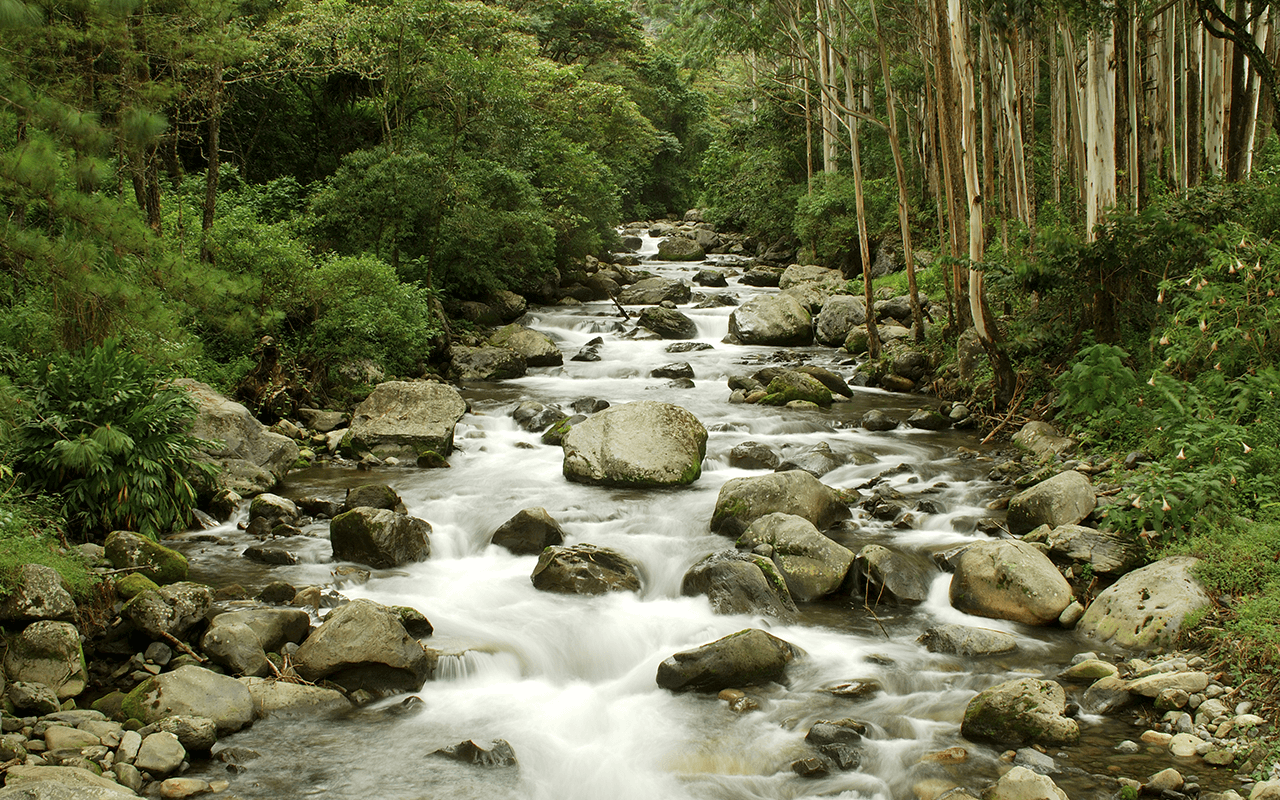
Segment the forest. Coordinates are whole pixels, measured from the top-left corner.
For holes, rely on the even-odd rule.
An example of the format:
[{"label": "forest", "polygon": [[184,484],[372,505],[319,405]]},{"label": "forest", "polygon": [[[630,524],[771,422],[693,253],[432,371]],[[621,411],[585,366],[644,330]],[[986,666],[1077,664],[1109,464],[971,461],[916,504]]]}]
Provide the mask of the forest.
[{"label": "forest", "polygon": [[[928,326],[915,300],[916,337],[933,358],[939,395],[969,402],[995,431],[1047,417],[1100,454],[1143,453],[1143,469],[1115,473],[1128,499],[1111,523],[1141,531],[1151,548],[1204,555],[1218,591],[1241,597],[1228,624],[1250,668],[1276,670],[1280,650],[1279,475],[1280,181],[1276,15],[1269,0],[1137,2],[985,0],[649,0],[636,0],[0,0],[0,418],[4,419],[4,538],[21,564],[34,527],[91,539],[127,521],[154,535],[184,526],[194,505],[186,406],[159,388],[169,377],[192,376],[232,393],[248,384],[267,347],[278,354],[290,385],[283,397],[244,396],[268,424],[302,403],[345,409],[372,390],[356,364],[402,379],[437,373],[451,338],[472,330],[459,305],[505,290],[553,303],[563,278],[621,249],[619,224],[681,217],[695,207],[719,229],[744,234],[758,258],[843,269],[849,294],[927,292],[935,301]],[[962,332],[975,330],[989,365],[970,382],[947,376]],[[872,279],[871,267],[879,250],[894,251],[905,272]]]}]

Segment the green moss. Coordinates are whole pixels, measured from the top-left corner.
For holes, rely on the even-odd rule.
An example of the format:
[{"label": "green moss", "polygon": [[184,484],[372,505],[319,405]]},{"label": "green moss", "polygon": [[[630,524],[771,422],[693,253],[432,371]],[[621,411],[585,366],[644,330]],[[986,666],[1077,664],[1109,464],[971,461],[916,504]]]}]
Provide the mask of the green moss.
[{"label": "green moss", "polygon": [[70,594],[77,600],[86,600],[99,582],[77,550],[63,549],[60,539],[63,521],[55,509],[52,499],[12,494],[0,495],[0,597],[8,596],[15,588],[20,578],[22,567],[27,564],[39,564],[57,571]]},{"label": "green moss", "polygon": [[121,598],[131,599],[144,591],[151,590],[158,590],[160,586],[142,573],[132,573],[124,576],[115,583],[116,592]]},{"label": "green moss", "polygon": [[[126,531],[118,531],[108,535],[105,546],[107,557],[117,569],[140,567],[139,572],[161,585],[185,580],[188,574],[188,562],[183,554],[159,544],[138,534]],[[138,549],[136,555],[129,555],[134,548]]]},{"label": "green moss", "polygon": [[743,499],[732,499],[716,507],[711,522],[711,530],[718,530],[724,523],[733,518],[744,517],[750,512],[749,504]]},{"label": "green moss", "polygon": [[148,721],[156,705],[156,701],[150,698],[156,691],[156,679],[152,677],[143,681],[125,696],[121,701],[120,712],[125,719],[139,720],[144,722]]}]

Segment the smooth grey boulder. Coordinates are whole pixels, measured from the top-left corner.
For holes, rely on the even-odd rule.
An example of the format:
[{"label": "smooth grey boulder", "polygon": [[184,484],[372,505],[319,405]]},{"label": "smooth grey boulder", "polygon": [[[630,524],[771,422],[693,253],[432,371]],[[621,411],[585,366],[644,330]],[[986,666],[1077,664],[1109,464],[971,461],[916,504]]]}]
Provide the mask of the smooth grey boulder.
[{"label": "smooth grey boulder", "polygon": [[245,728],[253,719],[253,705],[248,690],[234,678],[216,673],[202,667],[186,664],[174,670],[146,679],[131,691],[123,700],[122,711],[127,717],[151,724],[172,716],[183,715],[212,719],[220,736]]},{"label": "smooth grey boulder", "polygon": [[158,584],[167,584],[185,580],[188,574],[188,563],[185,556],[150,539],[129,531],[116,531],[109,534],[104,543],[105,555],[115,569],[139,573]]},{"label": "smooth grey boulder", "polygon": [[660,663],[657,673],[658,687],[678,692],[691,691],[712,692],[782,679],[788,665],[803,653],[800,649],[759,629],[747,629],[691,650],[677,652]]},{"label": "smooth grey boulder", "polygon": [[162,778],[177,772],[187,757],[187,753],[174,733],[164,731],[159,731],[146,736],[134,761],[134,767],[156,778]]},{"label": "smooth grey boulder", "polygon": [[701,475],[701,465],[706,452],[707,430],[693,414],[677,406],[653,401],[641,401],[608,408],[571,427],[563,439],[563,474],[569,481],[612,486],[651,487],[677,486],[692,483]]},{"label": "smooth grey boulder", "polygon": [[190,582],[180,582],[153,590],[149,589],[141,592],[124,605],[121,614],[140,630],[154,639],[161,639],[168,635],[179,637],[202,619],[212,606],[214,595],[210,587]]},{"label": "smooth grey boulder", "polygon": [[882,432],[896,429],[899,425],[899,422],[880,409],[873,409],[864,414],[860,422],[861,427],[872,432]]},{"label": "smooth grey boulder", "polygon": [[840,270],[830,269],[815,265],[808,265],[792,264],[785,269],[779,279],[778,287],[783,291],[796,287],[808,284],[822,284],[830,290],[834,290],[844,287],[845,281]]},{"label": "smooth grey boulder", "polygon": [[164,718],[142,728],[138,732],[145,740],[153,733],[164,731],[173,734],[188,753],[208,753],[217,741],[217,727],[214,721],[204,717],[188,715],[175,715]]},{"label": "smooth grey boulder", "polygon": [[752,523],[738,540],[738,545],[753,548],[763,544],[771,546],[792,597],[796,602],[810,602],[835,592],[842,584],[854,559],[854,553],[821,534],[814,525],[803,517],[781,513],[771,513],[758,518]]},{"label": "smooth grey boulder", "polygon": [[756,296],[731,312],[729,323],[729,334],[737,342],[744,345],[789,346],[803,346],[812,342],[812,319],[810,314],[798,300],[786,294]]},{"label": "smooth grey boulder", "polygon": [[254,497],[250,502],[249,513],[249,519],[265,518],[270,527],[282,523],[291,523],[299,517],[299,510],[297,506],[292,500],[270,493],[263,493]]},{"label": "smooth grey boulder", "polygon": [[348,436],[350,449],[357,454],[369,453],[380,458],[392,456],[404,459],[414,459],[428,451],[447,457],[452,451],[455,426],[466,411],[466,405],[457,390],[444,384],[425,381],[394,381],[382,383],[354,410]]},{"label": "smooth grey boulder", "polygon": [[794,299],[810,314],[811,318],[817,315],[831,295],[831,291],[828,286],[814,282],[809,282],[795,285],[785,289],[780,293]]},{"label": "smooth grey boulder", "polygon": [[430,542],[431,526],[426,521],[385,509],[358,507],[334,517],[330,523],[330,535],[333,557],[338,560],[352,561],[380,569],[396,567],[413,562],[425,560],[430,554]]},{"label": "smooth grey boulder", "polygon": [[1033,421],[1025,424],[1013,437],[1014,442],[1030,450],[1033,454],[1042,459],[1048,459],[1058,455],[1067,455],[1074,452],[1078,446],[1078,442],[1072,438],[1063,436],[1054,426],[1048,423],[1039,421]]},{"label": "smooth grey boulder", "polygon": [[1004,682],[981,692],[971,700],[966,708],[961,728],[962,735],[973,741],[994,743],[1003,747],[1036,743],[1046,745],[1072,745],[1078,742],[1080,734],[1078,722],[1065,716],[1066,698],[1064,688],[1056,682],[1024,678]]},{"label": "smooth grey boulder", "polygon": [[856,327],[866,323],[866,308],[864,299],[848,295],[833,295],[825,301],[816,319],[815,337],[819,344],[831,347],[842,347],[850,332]]},{"label": "smooth grey boulder", "polygon": [[1016,535],[1028,532],[1043,523],[1054,527],[1078,524],[1092,512],[1096,505],[1096,496],[1087,476],[1073,470],[1067,470],[1035,485],[1014,496],[1009,503],[1007,521],[1010,532]]},{"label": "smooth grey boulder", "polygon": [[313,682],[328,679],[349,692],[363,688],[378,695],[418,690],[433,671],[432,661],[420,643],[408,633],[394,610],[368,600],[359,599],[339,607],[330,613],[294,654],[294,664],[300,676]]},{"label": "smooth grey boulder", "polygon": [[59,699],[52,689],[43,683],[30,682],[11,679],[4,694],[17,711],[40,716],[54,713],[60,708]]},{"label": "smooth grey boulder", "polygon": [[774,470],[780,465],[781,461],[777,453],[767,445],[753,441],[747,441],[733,447],[729,456],[730,466],[741,469],[762,470]]},{"label": "smooth grey boulder", "polygon": [[968,547],[959,557],[950,588],[950,600],[954,607],[967,613],[1035,625],[1053,624],[1072,600],[1070,585],[1046,555],[1034,546],[1020,540],[980,541]]},{"label": "smooth grey boulder", "polygon": [[934,573],[920,560],[879,545],[871,544],[860,549],[852,565],[850,574],[853,578],[853,589],[855,596],[869,603],[890,602],[919,603],[927,599]]},{"label": "smooth grey boulder", "polygon": [[28,563],[19,568],[11,593],[0,601],[0,621],[21,623],[42,620],[56,620],[69,618],[75,612],[75,604],[70,594],[63,585],[61,577],[56,570],[42,565]]},{"label": "smooth grey boulder", "polygon": [[[1024,766],[1015,766],[1002,776],[984,797],[988,800],[1069,800],[1068,796],[1049,776]],[[1039,755],[1037,751],[1032,750],[1030,752]]]},{"label": "smooth grey boulder", "polygon": [[259,677],[244,677],[239,680],[247,687],[252,699],[255,719],[271,716],[301,716],[322,715],[350,709],[353,705],[341,692],[328,688],[266,679]]},{"label": "smooth grey boulder", "polygon": [[695,564],[685,573],[680,591],[687,596],[706,595],[714,612],[718,614],[762,614],[778,617],[788,617],[797,610],[784,578],[775,564],[763,556],[730,550],[711,554]]},{"label": "smooth grey boulder", "polygon": [[823,484],[811,474],[801,469],[767,475],[736,478],[727,481],[720,490],[711,522],[711,530],[733,538],[740,536],[753,521],[767,514],[777,512],[801,516],[822,531],[851,516],[851,512],[836,490]]},{"label": "smooth grey boulder", "polygon": [[534,587],[540,590],[558,593],[596,595],[614,591],[640,591],[641,583],[637,568],[624,556],[615,550],[588,544],[579,544],[572,546],[551,546],[542,551],[531,577]]},{"label": "smooth grey boulder", "polygon": [[693,239],[680,235],[676,235],[661,240],[658,245],[658,259],[673,261],[702,261],[705,257],[703,245]]},{"label": "smooth grey boulder", "polygon": [[666,300],[678,305],[689,302],[693,293],[690,286],[678,280],[656,277],[641,279],[619,293],[618,302],[624,305],[659,305]]},{"label": "smooth grey boulder", "polygon": [[235,673],[253,676],[263,676],[271,673],[266,657],[267,652],[278,652],[285,643],[302,643],[310,630],[310,617],[304,610],[292,608],[264,608],[233,611],[216,615],[200,641],[201,648],[212,660]]},{"label": "smooth grey boulder", "polygon": [[1129,573],[1099,594],[1086,610],[1076,629],[1083,634],[1114,646],[1136,649],[1149,649],[1171,645],[1178,633],[1186,616],[1209,606],[1212,602],[1191,572],[1198,559],[1187,556],[1174,556]]},{"label": "smooth grey boulder", "polygon": [[1008,633],[989,629],[953,624],[944,624],[929,628],[916,641],[924,645],[929,652],[971,657],[1003,654],[1015,651],[1018,647],[1016,638]]},{"label": "smooth grey boulder", "polygon": [[641,311],[637,321],[638,325],[655,333],[663,339],[686,340],[695,338],[698,334],[696,323],[686,315],[675,309],[671,309],[660,306],[648,306]]},{"label": "smooth grey boulder", "polygon": [[207,492],[211,495],[220,490],[228,490],[247,496],[271,490],[281,482],[284,476],[297,460],[299,451],[296,442],[286,436],[270,432],[246,407],[225,397],[206,384],[189,379],[177,379],[172,384],[187,391],[195,402],[198,411],[189,433],[209,443],[201,449],[206,458],[220,468]]},{"label": "smooth grey boulder", "polygon": [[77,696],[87,687],[87,668],[77,629],[71,623],[48,620],[42,620],[27,625],[19,635],[11,640],[4,656],[4,671],[9,681],[43,684],[53,691],[60,701]]},{"label": "smooth grey boulder", "polygon": [[535,555],[541,553],[546,547],[563,544],[565,536],[563,530],[544,508],[536,507],[522,510],[498,528],[491,538],[491,543],[502,547],[517,555]]},{"label": "smooth grey boulder", "polygon": [[560,366],[564,360],[562,352],[549,335],[517,324],[510,324],[496,331],[488,340],[490,345],[509,349],[514,351],[523,357],[528,367]]},{"label": "smooth grey boulder", "polygon": [[361,507],[390,510],[403,514],[408,512],[401,498],[388,484],[366,484],[348,489],[343,503],[337,510],[338,514]]},{"label": "smooth grey boulder", "polygon": [[1094,574],[1123,574],[1139,562],[1140,550],[1135,536],[1076,525],[1062,525],[1049,531],[1045,541],[1048,546],[1050,559],[1082,565],[1089,565]]},{"label": "smooth grey boulder", "polygon": [[454,345],[450,349],[450,362],[449,373],[453,380],[460,382],[484,382],[505,380],[522,377],[526,374],[528,365],[521,354],[509,348],[490,346],[474,347]]}]

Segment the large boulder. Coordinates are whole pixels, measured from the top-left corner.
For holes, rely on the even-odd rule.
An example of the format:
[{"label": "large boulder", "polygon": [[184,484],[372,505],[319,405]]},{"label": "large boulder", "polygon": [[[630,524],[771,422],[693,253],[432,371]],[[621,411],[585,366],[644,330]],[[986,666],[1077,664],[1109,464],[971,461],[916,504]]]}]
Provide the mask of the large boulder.
[{"label": "large boulder", "polygon": [[1018,540],[979,541],[968,547],[958,558],[950,589],[950,600],[954,607],[967,613],[993,618],[1010,620],[1031,625],[1053,624],[1072,600],[1070,585],[1046,555],[1031,544]]},{"label": "large boulder", "polygon": [[507,323],[514,322],[526,313],[528,304],[524,297],[514,292],[504,289],[500,289],[492,292],[488,299],[488,305],[501,321]]},{"label": "large boulder", "polygon": [[798,300],[785,294],[755,296],[731,312],[729,323],[729,334],[737,342],[744,345],[789,346],[800,346],[809,344],[812,340],[812,319],[810,314]]},{"label": "large boulder", "polygon": [[658,687],[678,692],[689,691],[713,692],[781,679],[788,665],[803,653],[800,649],[759,629],[747,629],[694,649],[675,653],[660,663],[657,673]]},{"label": "large boulder", "polygon": [[402,514],[406,512],[406,508],[401,498],[390,485],[378,483],[373,483],[349,488],[343,502],[336,512],[339,514],[360,507],[391,510]]},{"label": "large boulder", "polygon": [[4,800],[136,800],[137,794],[124,786],[85,768],[66,766],[29,766],[20,764],[9,768],[5,775],[5,787],[0,790],[0,797]]},{"label": "large boulder", "polygon": [[42,565],[29,563],[21,566],[11,592],[0,601],[0,621],[22,623],[40,620],[62,619],[69,618],[75,612],[75,604],[70,594],[64,586],[61,577],[56,570]]},{"label": "large boulder", "polygon": [[115,531],[108,535],[104,544],[106,557],[115,569],[142,574],[159,585],[186,580],[188,572],[188,562],[184,555],[138,534],[126,531]]},{"label": "large boulder", "polygon": [[658,242],[658,259],[670,261],[702,261],[706,256],[702,245],[693,239],[679,235],[666,238]]},{"label": "large boulder", "polygon": [[310,616],[301,609],[262,608],[228,612],[215,616],[200,642],[201,648],[211,659],[234,673],[252,676],[263,676],[272,672],[265,656],[270,652],[278,652],[285,643],[302,643],[310,629]]},{"label": "large boulder", "polygon": [[677,486],[691,483],[701,475],[701,465],[706,452],[707,430],[694,415],[678,406],[652,401],[641,401],[608,408],[573,426],[563,438],[563,475],[572,482],[618,486],[647,487]]},{"label": "large boulder", "polygon": [[779,280],[779,288],[785,291],[792,288],[809,284],[821,284],[829,290],[835,290],[841,288],[845,282],[843,275],[839,270],[829,269],[815,265],[804,265],[794,264],[787,267],[783,272]]},{"label": "large boulder", "polygon": [[572,546],[551,546],[542,551],[531,577],[534,587],[543,591],[570,594],[596,595],[616,591],[639,591],[641,583],[637,568],[624,556],[615,550],[584,543]]},{"label": "large boulder", "polygon": [[666,300],[676,304],[688,303],[693,293],[690,286],[678,280],[655,277],[640,280],[623,290],[618,297],[618,302],[625,305],[659,305]]},{"label": "large boulder", "polygon": [[425,559],[430,555],[431,524],[421,519],[385,509],[358,507],[334,517],[330,523],[330,539],[334,558],[363,564],[380,569],[390,568]]},{"label": "large boulder", "polygon": [[453,380],[460,382],[484,382],[505,380],[522,377],[526,374],[528,366],[523,356],[514,350],[495,346],[473,347],[455,345],[450,348],[450,362],[449,373]]},{"label": "large boulder", "polygon": [[1096,505],[1096,496],[1087,476],[1073,470],[1067,470],[1035,485],[1014,496],[1010,501],[1007,516],[1009,531],[1015,535],[1025,533],[1044,523],[1053,527],[1078,524],[1093,511]]},{"label": "large boulder", "polygon": [[380,458],[392,457],[414,459],[428,452],[446,456],[452,452],[454,428],[466,411],[466,405],[457,390],[444,384],[424,381],[381,383],[354,411],[348,435],[350,449],[359,454],[370,453]]},{"label": "large boulder", "polygon": [[1072,745],[1079,741],[1079,723],[1065,716],[1066,699],[1063,687],[1055,682],[1027,677],[1002,683],[982,691],[969,702],[964,715],[961,730],[962,735],[974,741],[994,743],[1003,746],[1030,744],[1057,745]]},{"label": "large boulder", "polygon": [[191,582],[179,582],[156,590],[148,589],[139,593],[124,605],[120,614],[153,639],[161,639],[167,636],[179,637],[203,619],[213,605],[214,591],[207,586]]},{"label": "large boulder", "polygon": [[178,379],[172,385],[185,389],[191,395],[197,406],[197,415],[191,426],[191,434],[210,443],[202,449],[205,457],[220,468],[209,493],[227,490],[246,496],[270,490],[279,484],[298,458],[299,451],[296,443],[288,437],[271,432],[244,406],[225,397],[206,384],[189,379]]},{"label": "large boulder", "polygon": [[1089,565],[1092,572],[1104,574],[1123,574],[1138,563],[1140,548],[1134,536],[1112,531],[1105,531],[1078,525],[1062,525],[1048,531],[1045,541],[1049,548],[1049,555],[1053,560],[1082,565]]},{"label": "large boulder", "polygon": [[213,720],[220,735],[225,735],[245,727],[253,720],[253,704],[248,690],[236,679],[193,665],[184,665],[175,670],[146,679],[131,691],[123,701],[122,710],[126,717],[139,720],[148,725],[175,715],[203,717]]},{"label": "large boulder", "polygon": [[379,694],[417,691],[431,674],[433,665],[422,645],[408,633],[394,609],[360,598],[332,611],[294,654],[294,664],[300,676],[313,682],[326,679],[348,691],[363,689]]},{"label": "large boulder", "polygon": [[1040,421],[1027,422],[1013,437],[1016,443],[1030,450],[1033,454],[1042,459],[1049,459],[1058,455],[1067,455],[1075,451],[1078,445],[1075,440],[1064,436],[1051,424]]},{"label": "large boulder", "polygon": [[300,513],[296,504],[290,499],[271,493],[264,493],[252,498],[249,509],[249,517],[251,521],[258,518],[266,519],[268,529],[282,523],[292,524],[296,521]]},{"label": "large boulder", "polygon": [[735,478],[726,482],[720,490],[711,522],[711,530],[735,538],[742,534],[753,521],[767,514],[778,512],[800,516],[809,521],[821,531],[852,515],[837,491],[823,484],[811,474],[800,469],[767,475]]},{"label": "large boulder", "polygon": [[932,580],[933,574],[921,561],[904,554],[876,544],[869,544],[859,550],[851,568],[856,596],[870,603],[886,601],[893,602],[918,603],[927,599]]},{"label": "large boulder", "polygon": [[685,340],[695,338],[697,334],[697,327],[693,320],[676,309],[672,309],[659,306],[648,306],[641,311],[638,320],[638,324],[665,339],[676,339]]},{"label": "large boulder", "polygon": [[489,344],[513,350],[524,358],[526,365],[530,367],[559,366],[563,363],[563,355],[560,349],[548,335],[517,324],[510,324],[496,331],[489,339]]},{"label": "large boulder", "polygon": [[866,320],[865,299],[848,295],[833,295],[826,300],[816,320],[816,339],[820,344],[832,347],[839,347],[843,345],[851,331],[856,327],[864,324]]},{"label": "large boulder", "polygon": [[684,575],[681,588],[682,594],[687,596],[706,595],[714,612],[718,614],[762,614],[784,618],[797,610],[785,580],[774,562],[763,556],[729,550],[711,554],[695,564]]},{"label": "large boulder", "polygon": [[1210,606],[1211,600],[1191,573],[1198,559],[1186,556],[1174,556],[1129,573],[1099,594],[1086,610],[1076,629],[1083,634],[1118,647],[1137,649],[1149,649],[1170,645],[1178,633],[1186,616]]},{"label": "large boulder", "polygon": [[740,538],[739,545],[754,548],[761,545],[771,545],[792,597],[799,602],[810,602],[835,592],[842,584],[854,559],[854,553],[821,534],[814,525],[803,517],[781,513],[771,513],[754,520]]},{"label": "large boulder", "polygon": [[516,555],[536,555],[548,547],[562,544],[564,540],[564,531],[544,508],[537,507],[522,510],[498,528],[492,536],[491,543],[503,547]]},{"label": "large boulder", "polygon": [[87,668],[77,629],[71,623],[45,620],[32,623],[10,642],[4,657],[4,671],[9,681],[43,684],[53,690],[60,700],[79,695],[85,689],[87,681]]}]

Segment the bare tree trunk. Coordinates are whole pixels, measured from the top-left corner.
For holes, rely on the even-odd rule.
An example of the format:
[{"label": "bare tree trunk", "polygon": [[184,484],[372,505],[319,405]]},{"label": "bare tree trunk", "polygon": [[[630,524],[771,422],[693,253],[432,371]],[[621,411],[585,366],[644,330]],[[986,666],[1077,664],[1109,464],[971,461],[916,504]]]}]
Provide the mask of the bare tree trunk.
[{"label": "bare tree trunk", "polygon": [[1114,40],[1111,30],[1090,29],[1088,36],[1088,78],[1086,82],[1087,132],[1086,219],[1088,241],[1094,240],[1094,227],[1100,223],[1103,211],[1116,203],[1115,143],[1115,79]]},{"label": "bare tree trunk", "polygon": [[836,151],[837,113],[833,106],[833,97],[835,90],[833,83],[833,67],[829,42],[830,20],[830,10],[826,5],[825,0],[815,0],[818,60],[817,58],[818,79],[820,87],[819,98],[823,171],[829,173],[834,173],[838,170]]},{"label": "bare tree trunk", "polygon": [[[865,210],[862,168],[859,143],[859,119],[853,113],[846,113],[845,118],[850,140],[850,151],[855,190],[855,197],[859,247],[864,285],[864,301],[866,309],[865,322],[868,334],[868,355],[872,360],[880,357],[881,344],[875,317],[873,283],[871,271],[871,258]],[[852,72],[846,67],[844,72],[846,107],[851,112],[857,103]]]},{"label": "bare tree trunk", "polygon": [[971,319],[968,306],[960,301],[968,278],[958,257],[963,251],[960,216],[956,187],[962,168],[959,163],[955,117],[957,113],[957,94],[953,85],[953,72],[950,34],[947,27],[946,12],[940,5],[941,0],[930,0],[931,15],[935,22],[937,52],[934,60],[938,93],[937,103],[944,183],[947,200],[951,253],[955,258],[952,268],[952,283],[956,298],[956,325],[959,332],[970,326]]},{"label": "bare tree trunk", "polygon": [[209,240],[215,217],[220,167],[219,137],[222,110],[221,105],[221,86],[219,85],[213,101],[208,122],[206,188],[202,218],[200,260],[206,263],[213,263],[215,259]]}]

